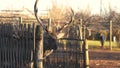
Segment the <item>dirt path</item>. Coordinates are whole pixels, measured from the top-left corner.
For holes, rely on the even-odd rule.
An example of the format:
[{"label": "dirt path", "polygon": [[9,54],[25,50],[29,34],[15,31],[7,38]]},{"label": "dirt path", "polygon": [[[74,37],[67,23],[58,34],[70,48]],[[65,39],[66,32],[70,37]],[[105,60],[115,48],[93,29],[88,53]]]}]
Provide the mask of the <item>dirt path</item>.
[{"label": "dirt path", "polygon": [[90,50],[89,51],[89,55],[90,59],[89,57],[90,61],[90,68],[120,68],[120,51],[111,51],[102,49],[92,50],[94,49]]}]

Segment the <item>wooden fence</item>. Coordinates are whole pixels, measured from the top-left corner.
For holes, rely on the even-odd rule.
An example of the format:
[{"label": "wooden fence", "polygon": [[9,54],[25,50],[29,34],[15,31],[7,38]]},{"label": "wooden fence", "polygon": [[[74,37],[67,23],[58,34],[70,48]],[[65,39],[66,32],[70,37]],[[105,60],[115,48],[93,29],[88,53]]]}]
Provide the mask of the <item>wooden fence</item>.
[{"label": "wooden fence", "polygon": [[[1,23],[0,26],[0,68],[33,68],[33,58],[34,46],[35,48],[34,43],[34,24],[15,24],[5,23]],[[67,41],[69,40],[65,39],[62,39],[60,40],[59,41],[58,49],[57,50],[52,53],[54,54],[52,54],[44,60],[43,61],[43,67],[46,68],[85,68],[86,63],[85,58],[85,51],[83,50],[87,50],[83,48],[84,46],[84,44],[80,45],[80,40],[75,40],[75,39]],[[36,36],[35,40],[37,38]],[[82,45],[82,49],[81,47]],[[68,42],[65,42],[66,41]]]},{"label": "wooden fence", "polygon": [[24,24],[17,24],[3,23],[5,24],[1,23],[0,26],[0,68],[30,68],[31,62],[33,59],[33,47],[34,49],[33,43],[34,45],[33,38],[34,32],[33,25],[29,24],[28,25]]}]

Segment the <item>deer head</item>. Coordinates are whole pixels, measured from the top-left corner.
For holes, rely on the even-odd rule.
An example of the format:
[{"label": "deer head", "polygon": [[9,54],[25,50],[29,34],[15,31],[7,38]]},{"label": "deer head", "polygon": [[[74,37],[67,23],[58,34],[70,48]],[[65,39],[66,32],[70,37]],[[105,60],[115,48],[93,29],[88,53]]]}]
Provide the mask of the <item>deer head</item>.
[{"label": "deer head", "polygon": [[56,31],[58,32],[54,32],[48,29],[44,26],[42,21],[41,18],[38,17],[38,10],[37,3],[38,5],[38,0],[35,1],[34,9],[34,13],[37,21],[42,28],[44,32],[44,39],[45,37],[44,42],[44,52],[47,50],[52,50],[52,51],[57,49],[57,43],[58,45],[57,39],[61,38],[66,34],[62,33],[61,32],[61,31],[68,27],[73,21],[74,17],[73,19],[74,13],[72,9],[71,8],[72,15],[70,17],[70,21],[66,21],[67,24],[66,24],[63,26],[58,30]]}]

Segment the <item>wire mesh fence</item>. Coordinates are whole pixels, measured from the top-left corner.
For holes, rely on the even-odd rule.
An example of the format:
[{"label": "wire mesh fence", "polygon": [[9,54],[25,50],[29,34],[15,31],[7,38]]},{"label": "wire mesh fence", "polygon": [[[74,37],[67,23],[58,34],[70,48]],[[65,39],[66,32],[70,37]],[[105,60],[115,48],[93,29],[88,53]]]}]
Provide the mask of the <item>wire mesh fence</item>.
[{"label": "wire mesh fence", "polygon": [[84,66],[83,67],[84,63],[83,52],[80,51],[80,47],[79,43],[72,40],[73,41],[68,40],[70,41],[66,44],[62,44],[66,41],[62,40],[60,40],[60,45],[58,46],[59,48],[45,60],[44,61],[44,67],[47,68],[83,68]]}]

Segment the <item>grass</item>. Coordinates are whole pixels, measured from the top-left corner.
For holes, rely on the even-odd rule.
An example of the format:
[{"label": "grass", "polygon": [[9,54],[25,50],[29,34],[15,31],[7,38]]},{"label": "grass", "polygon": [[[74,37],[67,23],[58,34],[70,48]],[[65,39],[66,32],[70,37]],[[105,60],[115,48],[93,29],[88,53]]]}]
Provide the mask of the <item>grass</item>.
[{"label": "grass", "polygon": [[[98,40],[87,40],[89,49],[99,49],[100,47],[100,41]],[[112,42],[112,50],[116,51],[120,51],[120,47],[119,49],[117,42]],[[110,45],[110,42],[109,41],[105,41],[105,44],[104,45],[106,49],[109,49]],[[65,44],[65,41],[64,42]]]},{"label": "grass", "polygon": [[[100,41],[98,40],[88,40],[88,43],[89,49],[94,49],[92,48],[100,47]],[[119,50],[120,52],[120,47],[119,49],[117,42],[112,42],[112,50]],[[110,47],[110,42],[109,41],[105,41],[105,42],[104,46],[108,48]]]}]

